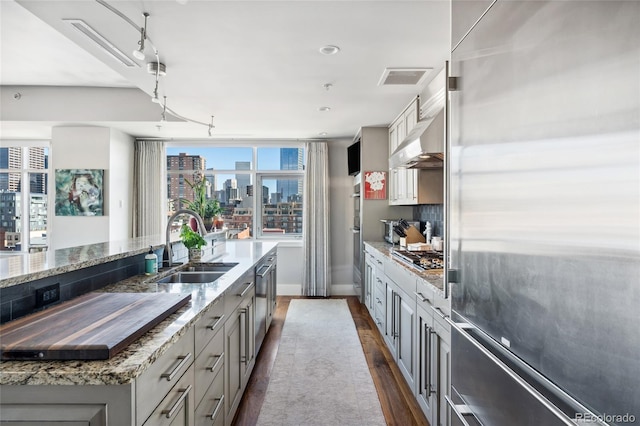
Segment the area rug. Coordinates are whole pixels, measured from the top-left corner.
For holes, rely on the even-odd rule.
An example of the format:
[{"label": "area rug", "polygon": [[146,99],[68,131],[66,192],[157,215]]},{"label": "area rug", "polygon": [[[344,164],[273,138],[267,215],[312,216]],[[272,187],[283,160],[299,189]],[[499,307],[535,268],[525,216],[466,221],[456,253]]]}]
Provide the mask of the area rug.
[{"label": "area rug", "polygon": [[282,332],[280,344],[257,424],[265,426],[274,425],[328,425],[369,426],[386,424],[376,391],[346,299],[293,299],[290,303]]}]

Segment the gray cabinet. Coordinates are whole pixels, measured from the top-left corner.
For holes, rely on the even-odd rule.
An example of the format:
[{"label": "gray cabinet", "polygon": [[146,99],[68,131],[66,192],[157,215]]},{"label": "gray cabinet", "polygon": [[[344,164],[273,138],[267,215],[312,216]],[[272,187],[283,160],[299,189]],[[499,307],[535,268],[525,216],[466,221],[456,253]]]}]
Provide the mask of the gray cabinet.
[{"label": "gray cabinet", "polygon": [[232,421],[242,396],[243,391],[253,368],[255,360],[254,346],[255,338],[255,293],[254,274],[252,270],[229,289],[225,296],[225,313],[229,318],[225,324],[225,352],[226,356],[225,363],[225,424],[229,425]]},{"label": "gray cabinet", "polygon": [[0,422],[3,426],[106,426],[106,405],[97,404],[93,405],[67,404],[59,404],[51,405],[39,404],[35,405],[15,404],[3,404]]},{"label": "gray cabinet", "polygon": [[194,404],[194,369],[192,365],[179,379],[165,396],[160,403],[145,422],[143,426],[194,426],[194,414],[193,410]]}]

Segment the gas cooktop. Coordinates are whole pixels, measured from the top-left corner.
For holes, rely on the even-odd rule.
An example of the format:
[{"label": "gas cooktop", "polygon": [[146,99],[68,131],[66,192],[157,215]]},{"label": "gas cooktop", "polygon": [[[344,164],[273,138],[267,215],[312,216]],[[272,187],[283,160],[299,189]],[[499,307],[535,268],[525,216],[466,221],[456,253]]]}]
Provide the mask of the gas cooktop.
[{"label": "gas cooktop", "polygon": [[443,269],[443,257],[442,253],[431,251],[416,251],[394,250],[392,254],[404,262],[408,263],[417,268],[423,270]]}]

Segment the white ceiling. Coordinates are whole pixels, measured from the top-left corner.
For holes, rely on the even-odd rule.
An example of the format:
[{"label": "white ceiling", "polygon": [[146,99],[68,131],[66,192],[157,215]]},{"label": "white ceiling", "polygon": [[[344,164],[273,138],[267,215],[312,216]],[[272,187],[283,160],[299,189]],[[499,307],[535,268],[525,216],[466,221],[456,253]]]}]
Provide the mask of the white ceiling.
[{"label": "white ceiling", "polygon": [[[295,139],[353,137],[360,126],[388,125],[424,86],[377,86],[386,67],[431,67],[438,72],[449,55],[449,1],[254,1],[108,1],[109,4],[139,25],[143,24],[142,12],[149,12],[148,37],[158,50],[161,62],[166,63],[167,75],[160,78],[159,97],[167,96],[167,105],[181,115],[207,124],[214,115],[213,138],[290,138]],[[137,61],[142,67],[129,69],[105,54],[61,19],[82,19],[131,58],[140,36],[134,27],[95,0],[65,1],[1,0],[0,5],[0,83],[4,86],[89,86],[138,88],[149,95],[153,92],[154,76],[146,72],[146,63],[154,60],[151,48],[146,49],[147,61]],[[158,105],[158,121],[111,122],[107,124],[136,136],[187,138],[207,138],[207,126],[172,122],[158,128],[161,110]],[[56,123],[23,121],[19,123],[3,123],[3,128],[48,126]],[[327,44],[340,46],[341,51],[332,57],[319,54],[319,48]],[[331,107],[329,112],[318,111],[323,106]],[[322,86],[327,83],[333,85],[329,91]]]}]

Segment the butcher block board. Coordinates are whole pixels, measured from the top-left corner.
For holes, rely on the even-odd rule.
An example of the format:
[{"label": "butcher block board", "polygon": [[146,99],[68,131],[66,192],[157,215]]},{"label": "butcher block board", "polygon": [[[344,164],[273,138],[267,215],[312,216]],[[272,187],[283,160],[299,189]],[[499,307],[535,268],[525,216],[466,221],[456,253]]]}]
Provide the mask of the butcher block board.
[{"label": "butcher block board", "polygon": [[0,354],[2,360],[102,360],[111,358],[153,327],[187,303],[191,299],[191,294],[149,293],[89,293],[48,309],[11,321],[0,326]]}]

